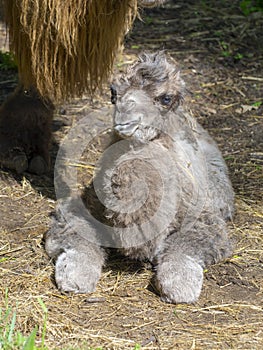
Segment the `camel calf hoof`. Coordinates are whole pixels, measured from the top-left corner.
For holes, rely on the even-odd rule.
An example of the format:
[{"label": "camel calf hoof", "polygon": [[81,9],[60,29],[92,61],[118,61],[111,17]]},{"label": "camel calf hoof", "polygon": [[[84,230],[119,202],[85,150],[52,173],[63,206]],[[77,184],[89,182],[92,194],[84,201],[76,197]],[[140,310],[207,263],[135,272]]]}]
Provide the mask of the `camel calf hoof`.
[{"label": "camel calf hoof", "polygon": [[85,253],[81,253],[71,248],[64,250],[58,257],[56,263],[56,268],[55,277],[57,285],[59,289],[65,292],[84,293],[90,293],[95,291],[97,283],[101,275],[101,267],[94,264],[89,259]]},{"label": "camel calf hoof", "polygon": [[201,266],[195,261],[191,257],[185,256],[182,261],[173,262],[169,261],[161,263],[157,268],[156,281],[156,286],[161,296],[161,300],[168,303],[193,303],[197,301],[201,292],[203,280],[203,270]]}]

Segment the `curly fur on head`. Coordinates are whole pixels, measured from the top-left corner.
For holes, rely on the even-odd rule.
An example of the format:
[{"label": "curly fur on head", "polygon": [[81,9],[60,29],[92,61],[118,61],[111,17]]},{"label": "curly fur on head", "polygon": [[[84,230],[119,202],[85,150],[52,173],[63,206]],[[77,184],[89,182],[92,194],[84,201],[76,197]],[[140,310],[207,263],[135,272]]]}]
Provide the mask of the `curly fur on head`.
[{"label": "curly fur on head", "polygon": [[[178,124],[187,122],[187,114],[182,114],[180,107],[183,101],[185,93],[185,84],[181,78],[177,63],[169,56],[162,52],[155,53],[144,53],[140,55],[138,61],[128,69],[127,74],[114,82],[112,86],[112,101],[116,106],[114,117],[114,127],[121,137],[133,137],[143,142],[154,138],[162,131],[173,128],[179,128]],[[176,119],[173,116],[175,112],[181,116]]]},{"label": "curly fur on head", "polygon": [[142,89],[152,94],[156,101],[165,96],[169,96],[171,99],[170,103],[167,101],[167,106],[174,109],[183,100],[185,93],[185,82],[181,79],[178,65],[172,57],[166,55],[164,51],[154,53],[150,53],[146,52],[140,55],[138,61],[128,69],[127,74],[120,80],[120,94],[124,93],[123,89],[127,90],[129,87]]}]

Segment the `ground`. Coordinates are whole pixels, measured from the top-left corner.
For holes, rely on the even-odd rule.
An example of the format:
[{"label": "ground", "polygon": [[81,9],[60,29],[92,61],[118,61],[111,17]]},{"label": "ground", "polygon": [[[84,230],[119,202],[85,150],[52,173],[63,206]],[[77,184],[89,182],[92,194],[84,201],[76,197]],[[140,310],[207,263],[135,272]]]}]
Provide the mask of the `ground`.
[{"label": "ground", "polygon": [[[45,343],[52,349],[86,349],[99,347],[105,349],[158,349],[263,349],[263,239],[262,234],[263,214],[262,209],[263,163],[263,106],[262,93],[263,79],[262,68],[263,18],[262,13],[252,13],[246,16],[241,12],[238,1],[178,1],[170,1],[162,8],[141,12],[142,21],[137,20],[133,30],[127,37],[124,53],[116,67],[116,71],[125,69],[125,65],[135,59],[135,55],[141,51],[165,49],[178,61],[188,89],[187,103],[200,123],[206,127],[218,143],[230,170],[230,175],[236,195],[236,214],[229,226],[235,245],[234,255],[225,262],[209,267],[205,272],[204,286],[199,301],[193,305],[169,305],[160,301],[151,284],[152,270],[146,265],[133,262],[115,254],[111,257],[95,292],[91,295],[60,294],[54,283],[54,266],[43,249],[43,235],[49,224],[49,214],[54,208],[56,199],[53,182],[53,171],[42,177],[26,174],[19,176],[4,169],[0,170],[0,301],[1,307],[16,310],[16,327],[25,334],[30,333],[35,326],[39,325],[39,335],[43,327],[43,309],[37,300],[40,296],[48,309],[48,316]],[[58,107],[53,125],[54,137],[51,153],[54,161],[59,144],[66,133],[84,115],[94,109],[99,116],[101,110],[110,109],[109,93],[94,99],[83,98]],[[1,70],[0,96],[1,102],[17,83],[14,72]],[[96,143],[90,149],[91,159],[88,164],[78,163],[79,172],[89,178],[94,160],[100,153]],[[109,113],[103,112],[97,122],[109,124]]]}]

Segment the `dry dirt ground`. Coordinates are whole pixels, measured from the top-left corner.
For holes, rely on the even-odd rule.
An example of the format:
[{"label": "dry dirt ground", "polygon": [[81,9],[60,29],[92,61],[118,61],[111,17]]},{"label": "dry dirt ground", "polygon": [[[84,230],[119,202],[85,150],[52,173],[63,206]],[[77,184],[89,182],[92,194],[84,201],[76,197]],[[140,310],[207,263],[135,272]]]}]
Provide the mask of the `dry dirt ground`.
[{"label": "dry dirt ground", "polygon": [[[141,16],[144,21],[137,21],[125,44],[125,51],[115,70],[122,70],[140,51],[165,49],[179,62],[189,93],[186,101],[197,118],[210,132],[217,141],[227,162],[236,195],[236,216],[230,226],[231,234],[236,243],[234,255],[228,261],[207,268],[201,297],[195,305],[169,305],[160,301],[150,283],[152,272],[146,265],[133,262],[115,254],[111,257],[95,292],[91,295],[60,294],[54,283],[54,266],[45,253],[42,238],[49,225],[49,215],[55,205],[55,196],[52,171],[48,175],[39,177],[28,174],[18,176],[4,169],[0,171],[0,307],[6,308],[5,293],[8,288],[8,305],[17,312],[16,328],[27,334],[38,324],[42,330],[43,320],[43,311],[36,298],[41,297],[48,309],[46,345],[52,349],[86,349],[98,347],[104,349],[241,349],[263,349],[263,231],[262,193],[263,177],[262,167],[263,157],[263,102],[262,98],[263,76],[262,72],[263,22],[262,12],[244,16],[239,8],[239,1],[169,1],[163,8],[144,11]],[[101,108],[110,108],[109,97],[105,92],[105,96],[92,100],[85,98],[58,107],[54,122],[54,140],[51,152],[54,160],[59,143],[72,126],[92,109],[100,115]],[[0,95],[1,100],[14,88],[16,79],[13,72],[1,70]],[[77,164],[79,171],[90,177],[93,161],[92,156],[89,165],[81,163]],[[99,152],[97,148],[90,145],[90,151],[96,159]],[[97,122],[107,124],[103,112]]]}]

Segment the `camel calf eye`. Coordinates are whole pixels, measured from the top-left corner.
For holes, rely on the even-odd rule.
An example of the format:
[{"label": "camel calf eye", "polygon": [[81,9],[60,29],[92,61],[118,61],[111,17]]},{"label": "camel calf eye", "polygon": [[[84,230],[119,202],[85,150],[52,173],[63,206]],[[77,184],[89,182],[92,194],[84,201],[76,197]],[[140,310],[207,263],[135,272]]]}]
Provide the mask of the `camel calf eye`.
[{"label": "camel calf eye", "polygon": [[163,95],[160,97],[160,101],[162,105],[168,106],[172,101],[172,96],[168,95]]},{"label": "camel calf eye", "polygon": [[110,88],[111,92],[111,102],[112,104],[116,104],[117,100],[117,91],[113,85],[112,84]]}]

